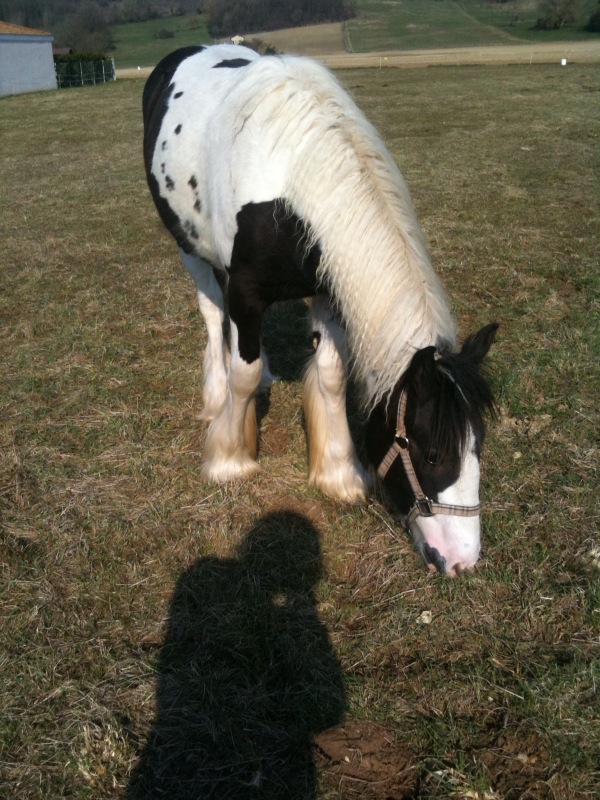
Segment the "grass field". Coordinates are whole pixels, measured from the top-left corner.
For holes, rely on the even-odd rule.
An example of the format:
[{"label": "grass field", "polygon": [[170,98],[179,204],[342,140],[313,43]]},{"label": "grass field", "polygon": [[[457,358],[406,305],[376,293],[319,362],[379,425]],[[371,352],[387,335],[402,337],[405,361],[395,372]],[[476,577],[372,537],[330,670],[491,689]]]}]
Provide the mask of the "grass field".
[{"label": "grass field", "polygon": [[14,800],[195,798],[372,799],[582,800],[598,796],[599,782],[600,547],[598,503],[599,279],[598,66],[537,66],[353,71],[340,74],[393,152],[410,186],[437,265],[464,334],[494,319],[502,325],[490,362],[502,414],[490,430],[483,459],[483,559],[474,576],[454,582],[430,575],[377,501],[361,508],[338,506],[307,487],[299,376],[307,342],[301,304],[273,310],[264,334],[274,367],[283,377],[261,408],[259,476],[248,484],[215,488],[200,478],[201,325],[192,287],[152,206],[141,165],[141,80],[0,100],[3,245],[0,255],[0,356],[3,366],[0,424],[0,545],[2,624],[0,659],[0,796]]},{"label": "grass field", "polygon": [[[212,41],[206,27],[206,19],[204,15],[196,15],[179,16],[134,23],[112,26],[112,31],[115,47],[111,52],[118,68],[156,65],[160,59],[179,47],[209,43]],[[159,31],[168,31],[173,34],[173,38],[157,38]]]},{"label": "grass field", "polygon": [[578,22],[555,31],[540,31],[535,29],[538,13],[536,0],[514,0],[504,3],[492,3],[479,0],[460,0],[449,2],[437,0],[357,0],[358,17],[347,23],[349,39],[354,52],[365,52],[393,49],[422,49],[467,46],[481,46],[523,41],[547,42],[576,40],[598,37],[584,31],[583,27],[597,4],[592,0],[584,0]]}]

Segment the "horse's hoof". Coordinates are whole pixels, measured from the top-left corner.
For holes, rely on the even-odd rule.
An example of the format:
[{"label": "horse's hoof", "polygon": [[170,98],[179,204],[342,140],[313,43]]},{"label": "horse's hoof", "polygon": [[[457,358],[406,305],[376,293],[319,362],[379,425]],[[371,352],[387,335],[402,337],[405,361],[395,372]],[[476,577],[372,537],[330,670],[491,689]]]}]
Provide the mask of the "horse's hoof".
[{"label": "horse's hoof", "polygon": [[259,464],[254,460],[248,457],[222,460],[213,460],[204,462],[201,468],[201,475],[207,480],[213,483],[227,483],[247,479],[259,471]]},{"label": "horse's hoof", "polygon": [[356,505],[365,504],[368,498],[369,492],[367,483],[358,475],[353,475],[351,479],[342,480],[330,479],[322,477],[309,476],[309,485],[318,489],[324,494],[334,500],[345,503]]}]

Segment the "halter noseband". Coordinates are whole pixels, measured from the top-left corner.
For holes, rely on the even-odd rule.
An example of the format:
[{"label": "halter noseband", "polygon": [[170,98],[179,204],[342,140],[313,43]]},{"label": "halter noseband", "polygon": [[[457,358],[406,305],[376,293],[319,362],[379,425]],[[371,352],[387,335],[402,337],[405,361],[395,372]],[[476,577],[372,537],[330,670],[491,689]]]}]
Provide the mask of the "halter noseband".
[{"label": "halter noseband", "polygon": [[394,440],[380,464],[377,470],[379,477],[383,480],[394,462],[400,457],[415,500],[409,511],[404,524],[408,530],[416,518],[420,516],[428,517],[438,514],[461,516],[477,516],[480,512],[480,505],[472,506],[458,506],[435,502],[428,498],[423,491],[416,475],[409,451],[409,440],[407,436],[405,420],[407,400],[406,389],[403,389],[400,396],[398,407],[396,429]]}]

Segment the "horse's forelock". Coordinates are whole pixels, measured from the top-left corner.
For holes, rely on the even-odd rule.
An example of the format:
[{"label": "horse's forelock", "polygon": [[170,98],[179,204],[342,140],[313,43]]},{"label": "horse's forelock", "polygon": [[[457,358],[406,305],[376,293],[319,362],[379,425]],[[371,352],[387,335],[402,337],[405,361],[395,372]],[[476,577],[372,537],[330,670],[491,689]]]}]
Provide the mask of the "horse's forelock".
[{"label": "horse's forelock", "polygon": [[495,413],[495,403],[490,385],[481,363],[465,358],[460,353],[433,351],[433,348],[426,348],[431,351],[428,368],[408,369],[399,387],[406,390],[413,403],[431,399],[431,417],[428,421],[428,428],[430,432],[429,449],[436,454],[436,458],[441,461],[460,457],[468,443],[469,431],[473,431],[478,446],[485,435],[485,421],[486,415]]},{"label": "horse's forelock", "polygon": [[495,414],[495,402],[491,386],[482,363],[465,357],[460,353],[445,352],[438,355],[436,361],[437,389],[432,434],[437,440],[437,449],[442,452],[453,450],[458,446],[460,453],[464,449],[470,425],[479,443],[484,436],[486,416]]}]

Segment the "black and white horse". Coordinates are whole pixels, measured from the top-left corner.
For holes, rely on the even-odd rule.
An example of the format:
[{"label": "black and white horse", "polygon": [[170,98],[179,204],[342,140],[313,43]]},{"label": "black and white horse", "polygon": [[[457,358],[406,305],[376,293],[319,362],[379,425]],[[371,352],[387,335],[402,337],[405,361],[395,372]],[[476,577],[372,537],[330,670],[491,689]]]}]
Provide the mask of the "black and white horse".
[{"label": "black and white horse", "polygon": [[[357,456],[348,427],[345,400],[348,353],[368,418],[367,455],[427,562],[450,576],[474,565],[480,552],[479,463],[485,412],[493,408],[492,394],[480,367],[498,327],[491,324],[468,339],[457,353],[455,327],[442,287],[432,267],[404,180],[373,127],[329,72],[311,59],[286,56],[263,56],[237,45],[183,48],[166,57],[148,78],[143,97],[145,163],[148,182],[159,214],[178,243],[184,265],[194,280],[208,339],[204,360],[204,417],[210,423],[204,453],[204,476],[218,482],[247,477],[257,469],[257,428],[254,398],[258,388],[273,381],[260,341],[263,313],[272,302],[308,297],[315,352],[306,371],[304,402],[309,449],[309,482],[331,497],[352,502],[366,499],[370,478]],[[230,322],[230,341],[223,335],[226,312]]]}]

